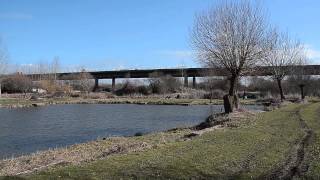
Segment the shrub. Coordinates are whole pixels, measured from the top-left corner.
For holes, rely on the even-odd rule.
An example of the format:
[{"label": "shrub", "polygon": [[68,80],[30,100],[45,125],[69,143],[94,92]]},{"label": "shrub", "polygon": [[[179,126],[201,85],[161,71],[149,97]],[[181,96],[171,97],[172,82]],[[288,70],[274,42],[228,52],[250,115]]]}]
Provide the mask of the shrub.
[{"label": "shrub", "polygon": [[223,98],[223,97],[225,94],[225,92],[221,90],[217,89],[213,90],[210,92],[206,94],[205,94],[203,98],[206,99],[219,99]]},{"label": "shrub", "polygon": [[154,94],[158,94],[162,93],[160,82],[160,80],[158,79],[151,79],[149,84],[149,88],[150,88],[152,93]]},{"label": "shrub", "polygon": [[217,89],[225,91],[229,89],[229,84],[227,79],[208,78],[207,78],[203,81],[205,82],[202,82],[197,85],[199,87],[197,88],[203,89],[209,91]]},{"label": "shrub", "polygon": [[70,79],[71,80],[68,80],[68,84],[72,87],[73,90],[79,90],[79,91],[88,93],[92,91],[94,86],[94,83],[92,75],[84,70],[83,68],[80,73],[72,75],[69,75],[63,78],[68,79]]},{"label": "shrub", "polygon": [[148,95],[149,93],[149,89],[145,86],[141,85],[143,86],[138,86],[136,89],[137,93],[145,95]]},{"label": "shrub", "polygon": [[121,96],[130,94],[134,94],[136,91],[135,92],[135,87],[128,81],[126,81],[120,89],[116,90],[116,95]]},{"label": "shrub", "polygon": [[3,80],[2,81],[2,85],[1,87],[3,92],[12,93],[26,93],[31,91],[33,86],[32,80],[26,76],[23,75],[19,73],[17,73],[13,75],[8,77]]},{"label": "shrub", "polygon": [[133,135],[135,136],[143,136],[143,133],[142,132],[138,132]]},{"label": "shrub", "polygon": [[152,75],[150,79],[149,80],[149,86],[151,90],[151,92],[155,94],[172,93],[178,92],[180,88],[182,85],[180,81],[176,78],[169,75],[163,75],[155,74],[157,75]]},{"label": "shrub", "polygon": [[54,93],[58,91],[59,91],[60,88],[58,86],[54,80],[41,80],[40,82],[40,86],[41,88],[46,90],[49,93]]},{"label": "shrub", "polygon": [[160,77],[160,82],[161,88],[164,93],[173,93],[177,92],[178,89],[182,86],[180,81],[176,78],[173,77],[169,75],[165,76]]}]

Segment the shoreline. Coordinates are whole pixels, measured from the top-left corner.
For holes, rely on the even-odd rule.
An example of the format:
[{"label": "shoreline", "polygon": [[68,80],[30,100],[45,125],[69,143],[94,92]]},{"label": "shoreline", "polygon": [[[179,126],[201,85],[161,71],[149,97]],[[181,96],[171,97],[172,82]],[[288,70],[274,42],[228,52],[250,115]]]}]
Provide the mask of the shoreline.
[{"label": "shoreline", "polygon": [[81,165],[107,158],[110,156],[132,153],[142,152],[146,150],[163,147],[169,143],[174,143],[192,140],[196,136],[201,136],[204,134],[209,132],[226,128],[231,124],[236,123],[234,124],[240,123],[234,121],[244,121],[248,120],[248,117],[253,118],[259,112],[247,111],[243,112],[238,112],[228,115],[218,116],[224,120],[227,118],[229,121],[221,121],[222,123],[199,129],[201,123],[194,126],[181,128],[173,128],[168,130],[157,132],[152,132],[138,136],[122,136],[108,137],[91,141],[71,145],[57,148],[39,151],[32,153],[11,158],[4,159],[0,159],[0,176],[16,176],[25,175],[55,167],[62,167],[72,165]]},{"label": "shoreline", "polygon": [[[33,100],[21,98],[0,98],[0,108],[26,108],[46,106],[50,105],[73,104],[126,104],[149,105],[179,105],[183,106],[196,105],[223,105],[223,101],[220,99],[214,99],[210,101],[209,99],[177,99],[155,98],[131,98],[125,97],[127,98],[114,98],[96,99],[74,98],[48,98],[36,100]],[[241,103],[243,105],[262,105],[256,102],[256,100],[242,100]]]}]

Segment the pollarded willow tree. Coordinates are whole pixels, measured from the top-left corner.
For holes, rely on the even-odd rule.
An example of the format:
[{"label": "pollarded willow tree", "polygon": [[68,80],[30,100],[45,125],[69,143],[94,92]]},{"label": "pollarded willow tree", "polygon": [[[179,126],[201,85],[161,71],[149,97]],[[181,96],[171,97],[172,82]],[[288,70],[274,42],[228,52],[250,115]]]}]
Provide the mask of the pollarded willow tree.
[{"label": "pollarded willow tree", "polygon": [[306,70],[301,66],[308,65],[308,60],[305,53],[302,53],[301,58],[299,58],[297,64],[296,68],[293,68],[293,70],[290,79],[289,77],[289,82],[291,86],[298,86],[300,90],[301,100],[304,100],[306,95],[305,88],[306,86],[310,86],[311,84],[312,77],[309,75],[305,75],[307,74]]},{"label": "pollarded willow tree", "polygon": [[191,37],[193,46],[197,52],[200,63],[207,67],[214,68],[225,68],[229,75],[230,86],[228,95],[224,96],[224,102],[225,112],[228,113],[233,112],[234,108],[238,108],[237,85],[242,75],[254,70],[254,67],[268,54],[267,52],[270,48],[270,43],[268,39],[271,35],[271,29],[266,19],[266,16],[262,8],[249,2],[250,1],[229,1],[220,4],[196,16],[192,34]]},{"label": "pollarded willow tree", "polygon": [[288,33],[280,33],[275,30],[274,35],[272,40],[271,38],[272,46],[267,57],[261,63],[266,66],[270,66],[271,73],[273,78],[276,82],[278,86],[281,99],[282,102],[285,98],[282,86],[282,82],[285,77],[291,74],[298,73],[293,71],[295,70],[295,66],[301,64],[305,58],[305,53],[303,45],[298,41],[290,38]]}]

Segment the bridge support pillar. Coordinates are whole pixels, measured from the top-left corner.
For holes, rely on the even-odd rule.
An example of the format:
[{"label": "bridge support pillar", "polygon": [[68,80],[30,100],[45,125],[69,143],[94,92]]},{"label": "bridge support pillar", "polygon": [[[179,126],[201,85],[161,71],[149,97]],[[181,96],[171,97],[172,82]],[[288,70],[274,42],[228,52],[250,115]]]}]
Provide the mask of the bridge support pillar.
[{"label": "bridge support pillar", "polygon": [[94,86],[93,91],[97,91],[99,87],[99,79],[95,79],[95,83]]},{"label": "bridge support pillar", "polygon": [[185,76],[184,79],[184,87],[188,87],[188,76]]},{"label": "bridge support pillar", "polygon": [[114,76],[112,79],[112,92],[116,91],[115,90],[115,86],[116,80]]},{"label": "bridge support pillar", "polygon": [[196,78],[197,77],[193,76],[193,88],[196,88],[197,84],[196,83]]}]

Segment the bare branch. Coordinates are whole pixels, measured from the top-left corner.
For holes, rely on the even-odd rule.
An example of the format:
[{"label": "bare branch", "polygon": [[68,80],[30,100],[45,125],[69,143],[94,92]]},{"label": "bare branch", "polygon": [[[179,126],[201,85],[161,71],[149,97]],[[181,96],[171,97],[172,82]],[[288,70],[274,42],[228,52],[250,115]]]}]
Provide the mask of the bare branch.
[{"label": "bare branch", "polygon": [[234,96],[237,89],[235,85],[240,77],[244,74],[254,70],[254,67],[268,54],[267,51],[271,49],[268,40],[272,31],[270,29],[262,9],[258,6],[254,6],[248,1],[228,1],[217,6],[196,16],[195,23],[191,37],[193,46],[198,53],[198,58],[201,64],[213,68],[217,67],[224,68],[229,72],[231,80],[229,95]]},{"label": "bare branch", "polygon": [[6,50],[5,47],[4,47],[2,42],[0,38],[0,75],[4,74],[5,72],[6,74],[6,71],[8,63],[8,55]]}]

